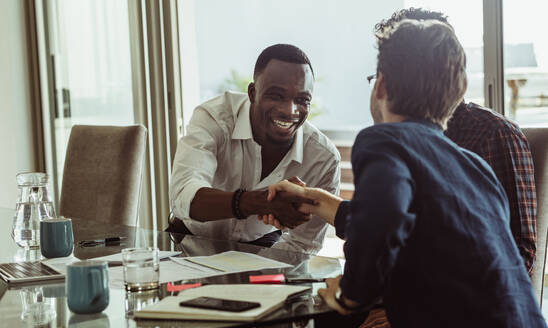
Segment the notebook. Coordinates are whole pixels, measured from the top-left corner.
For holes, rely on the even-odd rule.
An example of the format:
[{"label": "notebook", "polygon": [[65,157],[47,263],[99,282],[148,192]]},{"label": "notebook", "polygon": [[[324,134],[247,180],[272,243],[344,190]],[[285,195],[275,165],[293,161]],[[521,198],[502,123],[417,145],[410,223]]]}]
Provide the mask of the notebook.
[{"label": "notebook", "polygon": [[[249,322],[254,321],[272,312],[283,305],[288,297],[292,295],[302,293],[310,289],[310,287],[304,286],[270,285],[229,284],[227,285],[208,285],[183,291],[177,296],[169,296],[163,299],[158,303],[154,304],[134,313],[135,318],[152,319],[164,319],[222,321],[228,321]],[[187,307],[183,307],[178,304],[181,302],[202,296],[260,303],[260,307],[241,312],[233,312]]]},{"label": "notebook", "polygon": [[55,280],[64,279],[64,275],[52,268],[38,261],[31,262],[7,263],[0,263],[0,277],[9,284],[13,284],[49,280]]}]

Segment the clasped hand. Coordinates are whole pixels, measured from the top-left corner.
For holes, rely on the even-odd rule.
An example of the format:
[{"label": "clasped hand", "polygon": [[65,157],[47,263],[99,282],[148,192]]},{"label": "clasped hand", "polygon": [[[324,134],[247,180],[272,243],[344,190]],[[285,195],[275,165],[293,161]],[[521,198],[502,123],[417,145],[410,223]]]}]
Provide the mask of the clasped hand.
[{"label": "clasped hand", "polygon": [[[279,229],[290,228],[292,229],[310,220],[316,201],[307,194],[306,184],[296,176],[289,179],[281,181],[273,185],[269,186],[267,197],[269,204],[270,213],[257,216],[263,223],[272,225]],[[300,214],[295,216],[295,213],[284,213],[283,209],[287,207],[287,202],[291,203],[293,209],[288,212],[296,212]]]}]

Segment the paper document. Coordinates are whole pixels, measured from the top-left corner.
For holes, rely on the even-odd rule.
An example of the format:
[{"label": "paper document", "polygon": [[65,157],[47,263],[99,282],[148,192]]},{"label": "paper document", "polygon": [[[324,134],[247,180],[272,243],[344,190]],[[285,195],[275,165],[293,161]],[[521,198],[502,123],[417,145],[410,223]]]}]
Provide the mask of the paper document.
[{"label": "paper document", "polygon": [[254,254],[236,251],[229,251],[210,256],[189,257],[181,258],[171,258],[176,261],[180,259],[191,262],[217,270],[227,273],[241,272],[248,271],[253,271],[272,268],[282,268],[291,267],[291,265],[270,259]]},{"label": "paper document", "polygon": [[[122,264],[123,262],[122,257],[122,253],[117,253],[111,255],[93,258],[89,259],[91,260],[106,261],[110,263],[108,264]],[[182,252],[180,252],[174,251],[176,252],[168,251],[159,251],[159,258],[160,260],[166,258],[178,255]]]},{"label": "paper document", "polygon": [[[148,306],[141,310],[135,312],[135,317],[140,318],[163,319],[198,320],[229,321],[254,321],[270,313],[281,306],[290,295],[307,291],[311,287],[280,285],[254,285],[239,284],[235,285],[210,285],[186,290],[182,292],[177,296],[169,296],[163,299],[158,303]],[[226,299],[261,303],[260,307],[241,312],[233,312],[186,307],[178,305],[180,302],[203,296]]]},{"label": "paper document", "polygon": [[[184,267],[177,263],[172,261],[160,261],[160,272],[159,283],[172,282],[182,280],[198,279],[212,276],[225,274],[225,273],[212,270],[210,271],[205,271],[198,268]],[[122,265],[117,267],[111,267],[108,269],[109,273],[109,277],[110,287],[115,288],[124,288],[124,282],[123,269]]]},{"label": "paper document", "polygon": [[[184,280],[192,280],[234,273],[259,270],[273,268],[282,268],[291,267],[291,265],[281,262],[269,259],[253,254],[234,251],[230,251],[210,256],[188,257],[170,257],[170,261],[161,261],[159,282],[163,283]],[[109,268],[110,284],[112,288],[123,288],[124,284],[123,275],[123,267],[113,267]]]},{"label": "paper document", "polygon": [[66,266],[74,262],[80,261],[81,260],[77,258],[72,254],[66,257],[55,258],[43,260],[42,263],[51,268],[63,274],[64,276],[66,273]]}]

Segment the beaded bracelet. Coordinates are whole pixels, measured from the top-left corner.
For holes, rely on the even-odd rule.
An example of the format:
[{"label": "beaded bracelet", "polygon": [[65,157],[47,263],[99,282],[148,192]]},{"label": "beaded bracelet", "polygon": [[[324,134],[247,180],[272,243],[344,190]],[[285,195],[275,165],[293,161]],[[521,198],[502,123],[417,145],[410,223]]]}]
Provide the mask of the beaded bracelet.
[{"label": "beaded bracelet", "polygon": [[241,197],[244,192],[246,192],[246,189],[237,189],[234,193],[232,199],[232,213],[236,219],[241,220],[247,219],[246,218],[241,212],[240,207],[240,203]]}]

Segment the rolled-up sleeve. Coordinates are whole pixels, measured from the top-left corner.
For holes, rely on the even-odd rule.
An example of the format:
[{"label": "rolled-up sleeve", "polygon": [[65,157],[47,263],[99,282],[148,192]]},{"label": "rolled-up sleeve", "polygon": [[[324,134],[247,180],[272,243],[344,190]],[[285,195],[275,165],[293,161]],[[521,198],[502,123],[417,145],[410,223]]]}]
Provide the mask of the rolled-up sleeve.
[{"label": "rolled-up sleeve", "polygon": [[346,240],[344,247],[346,261],[343,276],[340,285],[344,296],[365,306],[370,305],[380,297],[386,280],[394,266],[400,251],[414,227],[416,216],[410,210],[414,192],[414,183],[407,165],[399,156],[398,145],[394,142],[376,141],[377,136],[373,135],[362,136],[366,141],[354,147],[352,157],[355,179],[355,191],[354,196],[350,203],[350,212],[346,217],[342,216],[342,207],[339,219],[347,219],[338,223],[345,224],[344,233]]},{"label": "rolled-up sleeve", "polygon": [[202,108],[198,107],[194,112],[192,117],[187,127],[187,132],[185,136],[179,140],[173,165],[169,191],[171,208],[175,215],[180,218],[190,218],[190,205],[197,191],[202,188],[207,187],[211,187],[217,167],[217,151],[225,141],[223,130],[209,113]]}]

